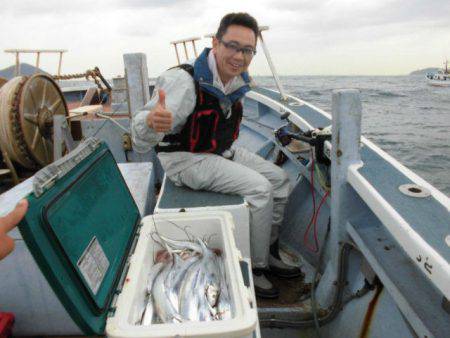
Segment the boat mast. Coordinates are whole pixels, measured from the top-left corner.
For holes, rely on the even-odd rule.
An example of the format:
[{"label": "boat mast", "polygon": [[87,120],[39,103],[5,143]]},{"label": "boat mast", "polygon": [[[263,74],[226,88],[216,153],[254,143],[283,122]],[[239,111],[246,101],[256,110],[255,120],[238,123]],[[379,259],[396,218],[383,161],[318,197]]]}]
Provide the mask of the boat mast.
[{"label": "boat mast", "polygon": [[286,101],[287,97],[285,93],[284,88],[279,78],[274,65],[271,58],[269,51],[263,39],[262,32],[263,31],[267,30],[270,28],[267,26],[260,26],[259,29],[259,36],[260,42],[270,69],[281,96],[281,100]]}]

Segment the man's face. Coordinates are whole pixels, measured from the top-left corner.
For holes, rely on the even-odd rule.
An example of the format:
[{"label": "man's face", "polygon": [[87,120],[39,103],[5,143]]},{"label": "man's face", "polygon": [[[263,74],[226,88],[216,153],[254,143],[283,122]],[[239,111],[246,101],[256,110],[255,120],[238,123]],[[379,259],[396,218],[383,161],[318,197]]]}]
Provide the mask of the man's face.
[{"label": "man's face", "polygon": [[239,48],[252,49],[256,49],[256,37],[254,32],[250,28],[237,25],[230,25],[223,36],[220,41],[214,37],[213,42],[213,50],[215,54],[218,71],[221,78],[222,82],[226,83],[234,77],[247,70],[253,55],[244,54],[242,51],[236,52],[237,51],[229,46],[236,46]]}]

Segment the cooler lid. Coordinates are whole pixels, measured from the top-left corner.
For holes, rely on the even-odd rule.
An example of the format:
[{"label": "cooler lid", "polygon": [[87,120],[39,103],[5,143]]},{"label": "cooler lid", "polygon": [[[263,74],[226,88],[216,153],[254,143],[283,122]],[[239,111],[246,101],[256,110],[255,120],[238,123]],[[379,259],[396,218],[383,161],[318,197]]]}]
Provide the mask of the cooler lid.
[{"label": "cooler lid", "polygon": [[57,296],[73,319],[86,334],[103,334],[109,308],[140,222],[140,214],[114,159],[106,144],[90,138],[68,155],[41,170],[35,175],[33,183],[34,192],[28,196],[29,209],[19,228],[30,251]]}]

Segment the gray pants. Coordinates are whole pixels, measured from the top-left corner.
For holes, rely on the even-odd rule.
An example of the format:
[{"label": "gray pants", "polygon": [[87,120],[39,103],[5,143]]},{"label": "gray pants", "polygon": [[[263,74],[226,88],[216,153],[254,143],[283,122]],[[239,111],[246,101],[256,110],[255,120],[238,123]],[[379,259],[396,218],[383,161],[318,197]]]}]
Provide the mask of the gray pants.
[{"label": "gray pants", "polygon": [[279,227],[283,219],[284,210],[290,190],[290,183],[284,170],[243,148],[236,147],[233,159],[231,160],[213,154],[207,158],[169,177],[175,184],[187,186],[195,190],[205,190],[239,195],[244,197],[250,208],[250,225],[251,253],[253,267],[261,268],[268,267],[269,245],[278,238]]}]

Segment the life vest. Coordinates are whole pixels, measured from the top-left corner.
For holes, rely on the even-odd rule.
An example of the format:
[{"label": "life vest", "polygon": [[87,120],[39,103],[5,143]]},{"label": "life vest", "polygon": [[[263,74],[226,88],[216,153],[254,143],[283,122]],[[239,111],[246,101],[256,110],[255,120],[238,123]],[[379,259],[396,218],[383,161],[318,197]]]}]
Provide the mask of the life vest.
[{"label": "life vest", "polygon": [[[239,129],[242,118],[243,110],[241,102],[238,100],[232,104],[230,116],[227,118],[220,105],[219,100],[211,94],[203,90],[195,80],[196,102],[194,110],[189,116],[185,124],[179,133],[165,135],[163,139],[155,148],[155,152],[166,152],[185,151],[195,153],[208,153],[221,154],[230,147],[239,134]],[[194,68],[190,65],[184,64],[177,67],[187,71],[193,78],[194,72]]]}]

